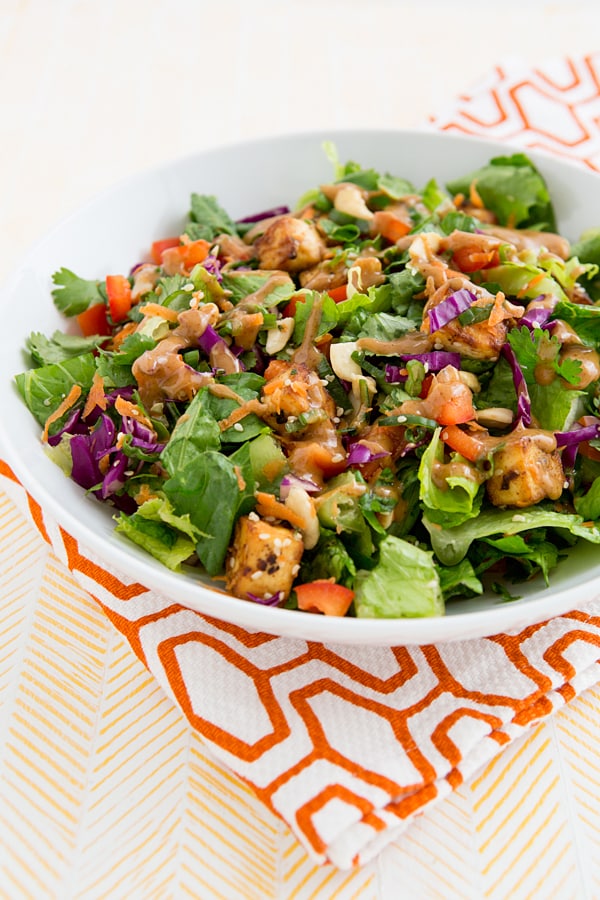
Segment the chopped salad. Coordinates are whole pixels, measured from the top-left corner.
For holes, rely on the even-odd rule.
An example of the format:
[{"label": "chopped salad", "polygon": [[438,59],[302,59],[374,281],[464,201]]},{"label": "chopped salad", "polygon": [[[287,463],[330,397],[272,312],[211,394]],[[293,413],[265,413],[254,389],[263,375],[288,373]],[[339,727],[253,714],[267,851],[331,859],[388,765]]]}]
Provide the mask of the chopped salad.
[{"label": "chopped salad", "polygon": [[71,479],[114,511],[117,532],[174,571],[197,569],[242,601],[340,616],[389,617],[441,616],[448,601],[495,590],[500,599],[515,599],[510,584],[538,577],[544,580],[577,539],[600,544],[600,229],[587,232],[574,245],[558,233],[552,201],[542,175],[524,153],[497,158],[442,187],[434,178],[424,186],[338,158],[334,146],[327,144],[334,171],[330,182],[310,189],[292,212],[286,205],[234,221],[214,196],[195,194],[179,235],[157,237],[146,258],[128,272],[88,280],[63,267],[53,275],[53,301],[62,314],[76,321],[79,333],[31,334],[26,344],[31,367],[15,377],[18,391],[42,428],[46,451]]}]

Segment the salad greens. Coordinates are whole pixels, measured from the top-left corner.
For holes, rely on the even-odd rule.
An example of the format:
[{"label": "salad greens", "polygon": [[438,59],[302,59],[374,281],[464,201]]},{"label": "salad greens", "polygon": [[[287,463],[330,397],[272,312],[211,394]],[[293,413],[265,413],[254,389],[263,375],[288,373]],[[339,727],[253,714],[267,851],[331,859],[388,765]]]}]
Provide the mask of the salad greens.
[{"label": "salad greens", "polygon": [[235,221],[214,196],[191,193],[190,212],[178,235],[155,240],[146,261],[127,274],[86,280],[64,267],[53,275],[52,297],[59,312],[76,321],[80,333],[31,334],[25,348],[30,367],[15,377],[17,389],[42,428],[46,451],[80,487],[113,509],[117,532],[174,571],[199,569],[244,601],[334,615],[387,618],[442,615],[447,602],[496,590],[500,601],[514,599],[506,582],[540,578],[545,584],[574,541],[600,542],[600,229],[587,231],[575,245],[558,235],[552,201],[543,176],[524,153],[498,157],[443,186],[434,178],[418,187],[399,175],[340,161],[333,143],[324,147],[334,169],[331,183],[310,187],[293,212],[282,206]]}]

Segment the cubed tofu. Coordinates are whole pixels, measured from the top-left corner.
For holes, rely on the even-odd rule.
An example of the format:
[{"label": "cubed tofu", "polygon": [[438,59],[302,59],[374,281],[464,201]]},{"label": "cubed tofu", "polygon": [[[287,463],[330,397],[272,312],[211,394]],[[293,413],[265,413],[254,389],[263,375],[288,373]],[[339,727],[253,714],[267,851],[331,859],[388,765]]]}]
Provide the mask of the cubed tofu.
[{"label": "cubed tofu", "polygon": [[317,265],[323,257],[325,246],[315,227],[311,224],[292,216],[283,216],[276,218],[254,244],[261,268],[271,270],[278,269],[290,272],[297,272]]},{"label": "cubed tofu", "polygon": [[240,517],[236,526],[233,542],[226,560],[226,586],[229,592],[243,599],[249,599],[248,594],[267,599],[280,592],[282,600],[288,596],[297,573],[304,547],[301,535],[284,526],[271,524],[253,515]]},{"label": "cubed tofu", "polygon": [[548,435],[539,435],[534,432],[530,435],[521,435],[517,441],[509,441],[506,446],[496,451],[493,458],[494,466],[493,474],[486,482],[487,495],[494,506],[527,507],[535,504],[546,498],[556,500],[562,495],[565,478],[560,455],[555,449],[549,450]]}]

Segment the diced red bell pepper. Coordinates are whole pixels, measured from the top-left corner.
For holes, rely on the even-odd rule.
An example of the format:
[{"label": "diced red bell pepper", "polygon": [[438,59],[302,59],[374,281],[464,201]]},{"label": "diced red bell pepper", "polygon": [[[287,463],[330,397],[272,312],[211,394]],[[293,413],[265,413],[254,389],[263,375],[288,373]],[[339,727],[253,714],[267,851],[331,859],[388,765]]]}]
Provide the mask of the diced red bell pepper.
[{"label": "diced red bell pepper", "polygon": [[78,323],[82,333],[85,337],[98,334],[98,335],[107,336],[111,335],[112,330],[107,318],[107,308],[105,304],[101,302],[91,306],[76,317]]},{"label": "diced red bell pepper", "polygon": [[343,586],[325,579],[319,579],[312,582],[298,585],[294,588],[298,601],[298,608],[304,611],[324,613],[326,615],[345,616],[354,598],[354,591]]},{"label": "diced red bell pepper", "polygon": [[131,286],[127,278],[122,275],[108,275],[106,278],[106,289],[110,314],[112,321],[118,323],[124,320],[127,316],[132,305],[132,295]]},{"label": "diced red bell pepper", "polygon": [[485,457],[486,453],[485,443],[474,434],[470,434],[455,424],[444,426],[441,432],[441,438],[444,443],[453,450],[468,460],[475,462]]},{"label": "diced red bell pepper", "polygon": [[153,242],[151,246],[151,254],[153,262],[157,265],[161,265],[162,253],[167,249],[178,247],[180,244],[180,237],[170,237],[172,238],[167,238]]},{"label": "diced red bell pepper", "polygon": [[334,300],[335,303],[341,302],[347,299],[347,284],[344,284],[337,287],[333,288],[327,292],[330,298]]}]

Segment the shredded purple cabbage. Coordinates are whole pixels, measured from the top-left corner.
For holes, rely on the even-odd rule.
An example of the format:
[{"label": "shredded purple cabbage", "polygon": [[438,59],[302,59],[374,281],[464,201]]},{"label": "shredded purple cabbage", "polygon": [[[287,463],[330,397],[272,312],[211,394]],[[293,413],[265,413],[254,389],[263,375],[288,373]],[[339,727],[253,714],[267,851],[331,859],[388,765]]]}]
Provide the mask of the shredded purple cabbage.
[{"label": "shredded purple cabbage", "polygon": [[365,464],[377,459],[382,458],[388,455],[384,452],[375,453],[368,447],[359,441],[358,441],[351,445],[347,460],[347,464],[348,466]]},{"label": "shredded purple cabbage", "polygon": [[202,335],[198,339],[198,343],[201,349],[208,355],[216,343],[223,343],[223,339],[211,325],[207,325]]},{"label": "shredded purple cabbage", "polygon": [[265,606],[277,606],[283,598],[282,592],[278,591],[268,598],[261,597],[251,592],[246,592],[246,597],[250,600]]},{"label": "shredded purple cabbage", "polygon": [[221,265],[220,259],[213,255],[209,255],[202,263],[202,267],[210,274],[216,278],[218,282],[222,282]]},{"label": "shredded purple cabbage", "polygon": [[48,437],[48,444],[53,447],[58,445],[63,435],[87,434],[89,429],[87,425],[81,421],[81,409],[76,409],[70,415],[61,429],[54,434]]},{"label": "shredded purple cabbage", "polygon": [[103,479],[99,493],[101,499],[106,499],[123,488],[125,484],[126,480],[125,472],[129,464],[129,458],[121,451],[117,451],[111,461],[108,469]]},{"label": "shredded purple cabbage", "polygon": [[280,486],[280,498],[283,500],[288,496],[289,492],[292,487],[299,487],[308,492],[309,493],[319,491],[319,486],[309,478],[305,477],[301,477],[291,474],[286,474],[282,479]]},{"label": "shredded purple cabbage", "polygon": [[519,422],[528,427],[531,422],[531,404],[527,385],[523,373],[510,344],[505,343],[502,348],[502,353],[509,364],[511,368],[515,390],[517,395],[517,417],[515,423],[515,427]]},{"label": "shredded purple cabbage", "polygon": [[70,442],[70,448],[72,460],[72,477],[75,482],[86,489],[90,489],[104,481],[104,477],[100,469],[100,461],[113,449],[116,436],[116,428],[110,417],[106,414],[102,414],[96,427],[90,434],[74,434]]},{"label": "shredded purple cabbage", "polygon": [[437,305],[428,311],[430,326],[430,333],[437,331],[469,308],[477,299],[476,295],[465,288],[463,288],[451,294]]},{"label": "shredded purple cabbage", "polygon": [[386,364],[385,369],[385,381],[392,384],[401,383],[406,381],[408,377],[405,368],[401,366],[392,364]]},{"label": "shredded purple cabbage", "polygon": [[251,224],[276,216],[289,214],[290,210],[286,205],[275,207],[237,220],[237,224]]},{"label": "shredded purple cabbage", "polygon": [[567,432],[559,432],[555,433],[556,441],[558,447],[566,447],[576,445],[582,442],[600,438],[600,418],[598,422],[590,425],[582,426]]},{"label": "shredded purple cabbage", "polygon": [[546,328],[551,327],[553,323],[548,323],[549,318],[552,314],[552,310],[544,307],[536,307],[528,310],[519,320],[519,325],[525,325],[532,330],[537,327]]}]

